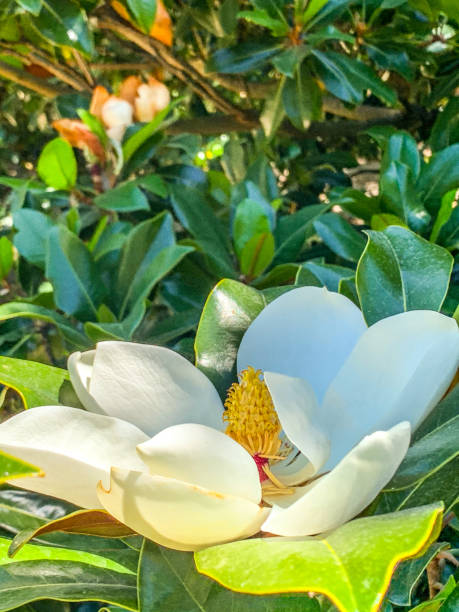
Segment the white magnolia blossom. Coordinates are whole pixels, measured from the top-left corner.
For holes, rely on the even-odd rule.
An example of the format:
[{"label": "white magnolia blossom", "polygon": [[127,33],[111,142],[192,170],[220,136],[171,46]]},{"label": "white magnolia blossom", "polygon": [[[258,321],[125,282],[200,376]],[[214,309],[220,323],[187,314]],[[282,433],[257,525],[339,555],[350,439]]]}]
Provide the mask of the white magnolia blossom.
[{"label": "white magnolia blossom", "polygon": [[238,355],[238,372],[251,367],[261,370],[282,429],[278,459],[260,459],[263,443],[256,456],[224,432],[223,405],[211,381],[185,359],[167,348],[120,342],[101,342],[95,350],[71,355],[68,362],[72,383],[87,411],[63,406],[42,406],[22,412],[0,425],[0,449],[42,467],[44,478],[23,478],[11,482],[17,486],[62,498],[86,508],[104,508],[123,523],[159,544],[182,550],[192,550],[253,535],[261,530],[282,536],[305,536],[331,530],[360,513],[391,478],[408,449],[410,434],[445,393],[459,365],[459,331],[455,321],[434,311],[413,311],[389,317],[367,328],[359,309],[344,296],[314,287],[297,288],[272,301],[251,324],[241,342]]}]

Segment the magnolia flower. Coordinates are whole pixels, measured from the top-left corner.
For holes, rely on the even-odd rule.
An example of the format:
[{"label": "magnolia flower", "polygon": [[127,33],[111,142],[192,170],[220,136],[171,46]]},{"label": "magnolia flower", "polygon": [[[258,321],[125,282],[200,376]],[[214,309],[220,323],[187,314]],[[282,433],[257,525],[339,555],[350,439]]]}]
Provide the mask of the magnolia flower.
[{"label": "magnolia flower", "polygon": [[291,290],[268,305],[250,325],[241,342],[237,359],[240,381],[231,385],[224,408],[215,388],[202,372],[168,348],[121,342],[100,342],[95,350],[71,355],[68,366],[73,385],[87,411],[63,406],[38,407],[18,414],[0,426],[0,449],[40,466],[46,474],[43,478],[23,478],[12,483],[25,488],[63,498],[85,508],[101,507],[137,532],[165,546],[188,551],[253,535],[260,531],[285,536],[305,536],[333,529],[360,513],[391,478],[408,449],[411,428],[415,428],[445,393],[459,363],[459,331],[455,321],[434,311],[413,311],[389,317],[367,329],[360,310],[345,297],[313,286]]}]

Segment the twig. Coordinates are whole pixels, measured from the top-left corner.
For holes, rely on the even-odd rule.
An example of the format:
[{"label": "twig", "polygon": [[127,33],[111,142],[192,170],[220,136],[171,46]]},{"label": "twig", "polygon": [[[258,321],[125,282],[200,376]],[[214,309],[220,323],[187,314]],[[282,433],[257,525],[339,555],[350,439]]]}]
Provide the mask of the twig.
[{"label": "twig", "polygon": [[53,98],[69,91],[45,82],[41,79],[34,76],[1,61],[0,62],[0,75],[6,78],[34,91],[47,98]]},{"label": "twig", "polygon": [[74,47],[72,51],[77,64],[84,76],[87,82],[91,88],[94,87],[94,80],[91,73],[90,69],[81,55]]}]

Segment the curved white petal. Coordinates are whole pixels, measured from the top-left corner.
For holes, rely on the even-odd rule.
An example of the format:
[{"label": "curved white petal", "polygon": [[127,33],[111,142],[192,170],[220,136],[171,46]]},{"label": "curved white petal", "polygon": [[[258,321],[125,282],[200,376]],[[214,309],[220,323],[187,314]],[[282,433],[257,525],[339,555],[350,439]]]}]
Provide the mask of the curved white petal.
[{"label": "curved white petal", "polygon": [[305,380],[271,372],[264,372],[264,378],[273,401],[275,409],[284,432],[287,437],[310,462],[309,471],[302,470],[303,481],[311,477],[324,465],[330,453],[330,446],[329,441],[320,424],[320,409],[314,391],[309,383]]},{"label": "curved white petal", "polygon": [[22,488],[64,499],[82,507],[91,508],[100,507],[96,492],[97,481],[109,482],[110,468],[113,464],[132,469],[145,469],[135,450],[136,445],[146,441],[147,436],[136,427],[128,423],[114,418],[93,414],[80,409],[62,406],[44,406],[30,409],[14,416],[0,425],[0,449],[40,467],[46,475],[41,478],[21,478],[9,482]]},{"label": "curved white petal", "polygon": [[112,468],[110,490],[106,491],[99,485],[98,490],[99,500],[108,512],[140,534],[161,544],[183,550],[193,550],[245,537],[258,532],[268,510],[250,501],[172,479],[129,470]]},{"label": "curved white petal", "polygon": [[[287,508],[274,507],[270,515],[262,527],[264,531],[285,536],[303,536],[316,534],[333,529],[354,517],[366,507],[393,475],[408,449],[410,437],[410,424],[403,421],[388,431],[378,431],[366,437],[329,473],[310,485],[302,488],[304,495],[299,500],[295,497],[293,503]],[[289,502],[285,495],[283,502]]]},{"label": "curved white petal", "polygon": [[238,372],[250,366],[258,369],[280,373],[309,380],[320,402],[328,386],[354,347],[358,339],[365,330],[366,325],[359,309],[348,299],[341,295],[316,287],[303,287],[291,291],[277,298],[266,307],[251,324],[245,334],[239,347],[237,364]]},{"label": "curved white petal", "polygon": [[207,425],[216,429],[223,429],[222,419],[223,407],[217,391],[207,377],[182,356],[167,348],[126,342],[108,341],[97,345],[89,388],[90,394],[107,415],[114,416],[131,422],[151,436],[172,425],[184,423],[198,423]]},{"label": "curved white petal", "polygon": [[182,424],[170,427],[162,431],[150,440],[137,447],[138,453],[148,467],[151,474],[172,478],[225,494],[247,499],[257,504],[261,501],[261,488],[258,469],[251,455],[240,445],[224,433],[203,425],[195,424]]},{"label": "curved white petal", "polygon": [[95,354],[96,350],[90,350],[82,353],[78,351],[71,354],[68,359],[67,364],[71,382],[79,399],[85,408],[91,412],[99,414],[104,414],[104,412],[89,392],[89,386],[92,374]]},{"label": "curved white petal", "polygon": [[433,311],[409,311],[379,321],[364,334],[330,386],[323,401],[323,417],[326,429],[331,438],[332,454],[325,468],[333,467],[361,437],[373,431],[390,428],[402,419],[410,421],[413,431],[439,400],[446,390],[459,364],[459,330],[455,320]]}]

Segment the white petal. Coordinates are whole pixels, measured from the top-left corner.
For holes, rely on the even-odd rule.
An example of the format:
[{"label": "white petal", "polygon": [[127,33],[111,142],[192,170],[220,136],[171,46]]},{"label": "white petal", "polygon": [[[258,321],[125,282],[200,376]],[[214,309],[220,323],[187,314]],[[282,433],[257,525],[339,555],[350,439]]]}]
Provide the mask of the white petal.
[{"label": "white petal", "polygon": [[[361,512],[375,497],[396,471],[408,448],[410,437],[410,427],[408,422],[402,422],[386,432],[379,431],[365,438],[329,473],[310,485],[302,488],[304,495],[286,508],[275,506],[262,528],[264,531],[285,536],[303,536],[316,534],[336,528]],[[289,500],[285,495],[284,502]]]},{"label": "white petal", "polygon": [[89,392],[105,413],[131,422],[151,436],[172,425],[184,423],[198,423],[207,425],[216,429],[223,429],[222,419],[223,407],[217,391],[207,377],[184,358],[170,349],[156,346],[124,342],[102,342],[97,345]]},{"label": "white petal", "polygon": [[242,340],[238,353],[238,372],[250,366],[258,369],[275,372],[305,379],[311,383],[320,402],[328,386],[366,328],[362,313],[352,302],[343,296],[318,287],[303,287],[291,291],[276,299],[267,306],[250,325]]},{"label": "white petal", "polygon": [[120,420],[90,413],[79,409],[62,406],[46,406],[29,409],[14,416],[0,425],[0,449],[40,467],[46,474],[41,478],[23,478],[10,481],[15,485],[29,490],[54,496],[87,508],[100,507],[96,492],[97,483],[102,479],[105,483],[109,482],[110,466],[115,465],[137,469],[145,469],[135,451],[135,446],[147,440],[147,436],[135,426]]},{"label": "white petal", "polygon": [[79,399],[85,408],[91,412],[99,414],[104,414],[103,410],[89,393],[89,384],[91,379],[95,354],[96,350],[91,350],[84,352],[74,352],[68,357],[67,365],[71,381],[75,391]]},{"label": "white petal", "polygon": [[333,467],[361,437],[373,431],[390,428],[402,419],[410,421],[413,431],[439,400],[446,390],[459,364],[459,329],[453,319],[432,311],[410,311],[381,320],[370,328],[363,336],[329,388],[323,402],[323,416],[326,421],[325,427],[331,438],[332,454],[325,468]]},{"label": "white petal", "polygon": [[162,431],[150,440],[137,447],[139,455],[148,467],[151,474],[172,478],[222,493],[248,499],[257,504],[261,502],[261,488],[258,469],[251,455],[240,445],[228,436],[221,432],[203,425],[195,424],[183,424],[170,427]]},{"label": "white petal", "polygon": [[113,128],[121,126],[125,127],[131,124],[133,119],[133,108],[129,102],[121,98],[114,96],[110,96],[106,102],[102,105],[102,120],[108,128]]},{"label": "white petal", "polygon": [[320,425],[319,413],[320,409],[314,391],[309,383],[305,380],[265,371],[264,377],[285,435],[310,462],[309,472],[302,471],[303,481],[311,477],[324,465],[330,453],[330,445],[327,437]]},{"label": "white petal", "polygon": [[110,514],[142,535],[163,545],[183,550],[192,550],[249,536],[259,531],[261,524],[269,511],[250,501],[172,479],[129,470],[122,470],[114,468],[111,473],[111,484],[109,492],[100,487],[98,489],[99,500]]}]

